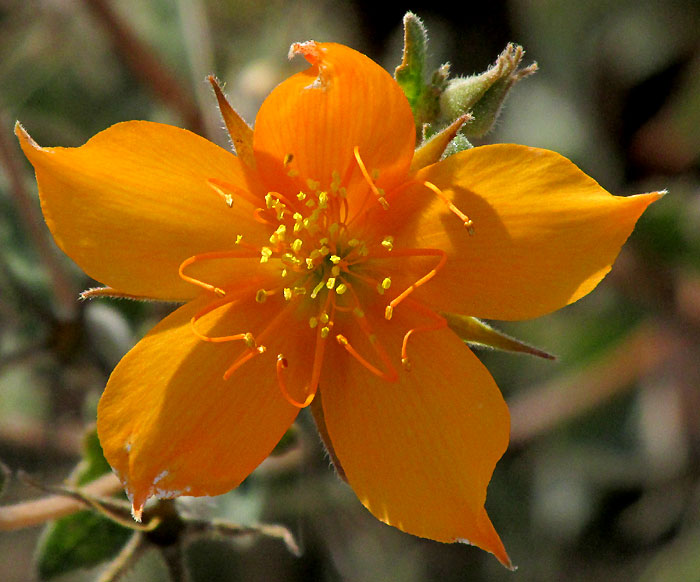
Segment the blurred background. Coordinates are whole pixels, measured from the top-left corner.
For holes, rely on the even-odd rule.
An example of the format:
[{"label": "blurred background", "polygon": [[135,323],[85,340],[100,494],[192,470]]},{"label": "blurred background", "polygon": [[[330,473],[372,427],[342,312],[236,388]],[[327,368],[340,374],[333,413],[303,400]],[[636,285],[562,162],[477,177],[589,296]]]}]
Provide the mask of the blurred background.
[{"label": "blurred background", "polygon": [[[99,130],[122,120],[145,119],[187,127],[226,147],[228,143],[205,75],[215,73],[240,113],[251,123],[264,96],[286,76],[305,67],[301,59],[286,60],[290,43],[310,39],[339,41],[362,51],[393,72],[401,57],[402,16],[409,8],[424,19],[430,34],[430,61],[434,68],[449,60],[454,76],[484,71],[510,40],[526,47],[525,65],[537,60],[541,71],[516,86],[494,131],[483,140],[546,147],[566,155],[612,193],[624,195],[668,188],[670,194],[646,212],[609,276],[591,295],[558,313],[529,322],[497,324],[503,330],[559,356],[555,362],[502,353],[478,352],[505,394],[513,414],[512,445],[495,470],[486,507],[519,571],[507,572],[489,554],[461,545],[445,545],[408,536],[375,520],[331,470],[308,418],[301,417],[297,438],[281,456],[270,459],[236,491],[216,499],[183,500],[183,510],[199,517],[221,517],[241,523],[270,522],[286,524],[304,550],[296,558],[277,540],[256,536],[196,541],[186,550],[196,580],[409,582],[593,580],[700,581],[700,8],[698,0],[502,0],[482,3],[424,2],[379,4],[367,1],[123,0],[0,0],[0,458],[13,472],[22,469],[44,483],[60,483],[78,462],[84,430],[94,422],[96,402],[115,362],[170,308],[158,305],[101,300],[77,303],[77,293],[95,284],[55,248],[41,219],[33,174],[11,131],[17,118],[41,145],[79,146]],[[0,579],[10,582],[37,580],[34,562],[42,526],[0,533]],[[153,551],[124,580],[167,580],[166,570]],[[13,477],[0,503],[7,505],[44,495]],[[63,573],[58,580],[95,580],[101,569]]]}]

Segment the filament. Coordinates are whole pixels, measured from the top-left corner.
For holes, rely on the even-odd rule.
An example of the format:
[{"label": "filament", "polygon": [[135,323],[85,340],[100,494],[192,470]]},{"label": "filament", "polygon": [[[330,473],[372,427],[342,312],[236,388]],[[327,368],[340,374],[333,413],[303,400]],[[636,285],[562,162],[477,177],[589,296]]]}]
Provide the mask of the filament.
[{"label": "filament", "polygon": [[308,394],[304,402],[299,402],[291,396],[287,388],[284,371],[286,370],[288,366],[287,359],[280,353],[277,358],[277,362],[276,367],[278,383],[280,391],[285,399],[293,406],[302,409],[308,407],[316,396],[317,390],[315,389]]},{"label": "filament", "polygon": [[451,200],[435,185],[430,182],[426,181],[422,184],[435,193],[448,208],[452,212],[461,219],[470,236],[474,234],[474,230],[473,221],[453,204]]},{"label": "filament", "polygon": [[426,315],[433,320],[433,323],[415,327],[411,329],[404,335],[401,351],[401,357],[402,365],[405,370],[409,371],[411,366],[407,353],[407,346],[409,338],[415,333],[431,331],[436,331],[447,327],[447,320],[433,311],[433,310],[414,300],[408,299],[408,303],[414,310],[419,311]]},{"label": "filament", "polygon": [[385,315],[386,320],[390,320],[393,314],[393,310],[407,297],[419,287],[423,285],[433,278],[442,268],[447,260],[447,255],[444,250],[438,249],[420,248],[418,249],[395,249],[391,251],[383,252],[371,252],[369,256],[380,259],[383,258],[408,257],[431,256],[436,256],[440,257],[437,265],[425,275],[417,280],[389,303],[386,308]]},{"label": "filament", "polygon": [[203,253],[191,256],[180,264],[178,271],[179,276],[185,281],[200,287],[215,294],[220,297],[224,297],[227,293],[223,289],[207,283],[193,277],[189,276],[184,273],[185,269],[195,263],[210,260],[233,258],[255,258],[259,255],[250,251],[244,251],[237,249],[235,250]]}]

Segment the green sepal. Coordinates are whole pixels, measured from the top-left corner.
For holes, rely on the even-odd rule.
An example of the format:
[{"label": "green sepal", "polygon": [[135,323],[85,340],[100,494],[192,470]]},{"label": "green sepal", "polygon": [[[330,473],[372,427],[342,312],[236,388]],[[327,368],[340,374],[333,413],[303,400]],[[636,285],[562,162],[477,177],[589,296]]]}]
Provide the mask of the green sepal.
[{"label": "green sepal", "polygon": [[402,62],[395,70],[395,79],[402,89],[412,108],[416,105],[424,89],[424,70],[427,41],[427,31],[421,20],[413,13],[407,12],[403,18],[404,30],[404,42]]},{"label": "green sepal", "polygon": [[59,519],[47,526],[40,541],[37,557],[37,567],[39,580],[49,580],[63,574],[80,569],[94,567],[116,556],[132,535],[132,531],[115,523],[99,514],[88,511],[81,511],[72,515]]},{"label": "green sepal", "polygon": [[440,314],[446,319],[449,327],[463,340],[470,345],[482,346],[504,351],[523,353],[547,359],[555,359],[555,356],[515,339],[493,328],[477,318],[451,313]]},{"label": "green sepal", "polygon": [[[48,580],[69,572],[98,565],[116,556],[133,534],[131,530],[96,512],[85,510],[54,521],[47,525],[42,535],[37,549],[36,560],[37,569],[40,580]],[[96,430],[92,429],[85,436],[83,447],[83,458],[71,477],[71,483],[78,486],[88,483],[111,470],[102,453]]]},{"label": "green sepal", "polygon": [[495,64],[483,73],[464,78],[457,78],[450,81],[440,96],[440,115],[445,124],[470,111],[475,119],[461,130],[466,137],[481,137],[489,131],[497,118],[507,94],[516,82],[534,73],[537,69],[536,63],[524,68],[519,68],[524,52],[523,47],[510,43],[499,56]]},{"label": "green sepal", "polygon": [[[465,150],[471,149],[473,146],[467,137],[461,132],[465,130],[461,130],[450,142],[446,148],[443,155],[443,159],[450,156]],[[464,127],[469,125],[466,123]]]},{"label": "green sepal", "polygon": [[395,70],[394,78],[402,89],[411,107],[416,127],[416,134],[418,138],[423,137],[426,129],[437,120],[440,114],[440,95],[447,85],[447,79],[449,75],[449,66],[445,64],[432,73],[429,83],[425,83],[426,59],[428,38],[425,26],[421,20],[413,13],[407,12],[403,18],[404,30],[404,44],[402,62]]}]

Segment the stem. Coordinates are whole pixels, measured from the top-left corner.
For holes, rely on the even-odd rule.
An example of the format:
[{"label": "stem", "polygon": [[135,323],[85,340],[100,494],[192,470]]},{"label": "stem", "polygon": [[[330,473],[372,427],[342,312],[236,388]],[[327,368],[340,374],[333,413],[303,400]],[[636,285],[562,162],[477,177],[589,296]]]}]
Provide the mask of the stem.
[{"label": "stem", "polygon": [[[85,504],[77,500],[64,496],[50,496],[39,500],[20,503],[9,506],[0,507],[0,531],[16,530],[41,524],[51,520],[70,515],[86,508]],[[96,496],[108,496],[122,489],[122,485],[114,474],[108,474],[99,478],[82,488],[86,493]]]},{"label": "stem", "polygon": [[633,387],[636,380],[647,375],[670,359],[672,355],[685,349],[683,338],[657,324],[645,323],[640,325],[615,347],[580,371],[563,376],[524,392],[509,403],[512,417],[511,442],[521,445],[565,422],[601,404],[613,396]]},{"label": "stem", "polygon": [[149,87],[164,103],[181,115],[187,127],[200,134],[204,131],[204,124],[198,108],[188,93],[182,90],[180,82],[163,64],[159,58],[155,56],[154,51],[137,37],[126,21],[119,16],[108,0],[83,0],[98,21],[127,66],[139,80]]}]

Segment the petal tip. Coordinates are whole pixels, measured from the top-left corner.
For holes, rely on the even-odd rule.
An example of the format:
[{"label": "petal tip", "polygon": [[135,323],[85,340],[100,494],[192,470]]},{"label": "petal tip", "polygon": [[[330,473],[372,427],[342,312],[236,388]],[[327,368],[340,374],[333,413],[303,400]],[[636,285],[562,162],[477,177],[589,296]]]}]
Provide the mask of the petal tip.
[{"label": "petal tip", "polygon": [[131,502],[131,514],[133,518],[136,522],[141,523],[142,521],[143,510],[146,502],[148,500],[149,494],[133,494],[127,487],[126,492],[128,497]]},{"label": "petal tip", "polygon": [[454,543],[460,543],[473,546],[478,547],[490,553],[506,568],[511,571],[517,570],[517,566],[513,564],[504,547],[499,538],[498,543],[494,548],[486,547],[481,544],[477,544],[465,538],[456,538]]},{"label": "petal tip", "polygon": [[15,135],[17,136],[22,146],[28,145],[36,149],[42,149],[31,137],[20,122],[16,120],[14,130]]},{"label": "petal tip", "polygon": [[136,506],[132,504],[131,512],[132,516],[135,521],[140,523],[142,522],[143,506],[137,507]]},{"label": "petal tip", "polygon": [[306,58],[311,64],[315,64],[321,59],[321,50],[316,41],[310,40],[311,41],[293,43],[290,47],[288,57],[290,60],[299,53]]}]

